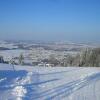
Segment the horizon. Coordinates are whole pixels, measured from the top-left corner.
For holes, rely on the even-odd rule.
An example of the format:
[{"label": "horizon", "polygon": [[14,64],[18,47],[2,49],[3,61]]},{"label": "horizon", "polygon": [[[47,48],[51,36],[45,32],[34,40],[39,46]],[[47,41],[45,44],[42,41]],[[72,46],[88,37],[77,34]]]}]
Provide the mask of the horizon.
[{"label": "horizon", "polygon": [[78,41],[72,40],[66,40],[68,39],[64,40],[44,40],[40,39],[42,40],[34,39],[0,39],[0,41],[4,41],[7,42],[5,41],[10,42],[10,41],[13,42],[31,42],[44,43],[57,43],[55,42],[60,43],[60,42],[65,43],[78,43],[82,44],[80,43],[86,44],[90,43],[91,44],[100,44],[100,40],[95,41],[89,40],[88,40],[84,41],[86,40],[82,41],[76,40]]},{"label": "horizon", "polygon": [[98,0],[83,0],[85,1],[77,0],[31,0],[0,0],[0,39],[3,40],[10,40],[35,41],[62,41],[81,42],[91,42],[96,43],[100,42],[100,6],[100,1]]}]

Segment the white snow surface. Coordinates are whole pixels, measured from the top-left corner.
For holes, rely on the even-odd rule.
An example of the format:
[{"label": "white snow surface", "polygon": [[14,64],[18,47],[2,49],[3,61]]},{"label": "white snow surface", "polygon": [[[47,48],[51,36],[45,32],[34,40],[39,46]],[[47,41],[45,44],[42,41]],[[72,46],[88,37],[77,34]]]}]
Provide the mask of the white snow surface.
[{"label": "white snow surface", "polygon": [[0,100],[100,100],[100,68],[95,68],[91,67],[85,68],[87,67],[81,68],[83,67],[40,67],[36,66],[32,67],[28,66],[15,66],[15,71],[13,70],[12,65],[2,64],[0,64]]},{"label": "white snow surface", "polygon": [[10,61],[8,60],[10,60],[14,57],[19,57],[21,53],[25,56],[29,54],[30,53],[27,53],[31,51],[27,50],[15,49],[17,50],[8,50],[0,51],[0,55],[3,56],[4,60]]}]

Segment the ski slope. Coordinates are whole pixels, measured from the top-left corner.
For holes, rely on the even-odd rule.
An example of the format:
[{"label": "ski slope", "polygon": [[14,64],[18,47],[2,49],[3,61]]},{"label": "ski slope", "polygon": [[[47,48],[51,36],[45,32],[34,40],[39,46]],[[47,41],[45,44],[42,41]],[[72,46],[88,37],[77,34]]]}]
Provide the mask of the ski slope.
[{"label": "ski slope", "polygon": [[100,100],[100,68],[88,68],[70,67],[51,67],[53,68],[47,67],[41,67],[33,66],[35,67],[25,66],[15,66],[15,71],[13,70],[12,65],[0,64],[0,100]]}]

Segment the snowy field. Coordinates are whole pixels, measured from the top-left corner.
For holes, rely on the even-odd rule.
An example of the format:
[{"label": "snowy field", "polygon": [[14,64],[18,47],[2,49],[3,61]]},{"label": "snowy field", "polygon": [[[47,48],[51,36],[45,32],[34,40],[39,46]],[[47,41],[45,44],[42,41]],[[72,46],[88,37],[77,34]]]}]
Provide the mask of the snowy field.
[{"label": "snowy field", "polygon": [[15,66],[15,71],[13,70],[12,65],[0,64],[0,100],[100,100],[100,68],[88,68],[70,67],[52,67],[54,68],[46,67],[41,67],[33,66],[35,67],[25,66]]},{"label": "snowy field", "polygon": [[10,60],[14,57],[19,57],[21,53],[22,54],[25,56],[26,56],[31,52],[29,50],[25,50],[17,49],[15,50],[4,50],[0,51],[0,56],[3,56],[4,60],[10,61],[8,60]]}]

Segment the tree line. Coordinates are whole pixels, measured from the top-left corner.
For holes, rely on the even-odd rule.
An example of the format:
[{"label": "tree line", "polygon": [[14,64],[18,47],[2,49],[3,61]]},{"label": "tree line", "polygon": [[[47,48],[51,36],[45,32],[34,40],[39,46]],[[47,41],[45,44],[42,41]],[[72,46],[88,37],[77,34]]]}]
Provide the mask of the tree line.
[{"label": "tree line", "polygon": [[5,61],[3,57],[4,56],[0,56],[0,63],[4,63],[9,64],[18,65],[16,64],[23,65],[24,63],[24,57],[22,53],[21,53],[18,58],[18,63],[15,62],[15,58],[11,57],[13,58],[9,60],[11,61]]},{"label": "tree line", "polygon": [[87,48],[87,49],[81,51],[81,53],[74,56],[70,55],[69,55],[65,58],[64,58],[62,62],[62,66],[77,66],[81,67],[85,66],[86,68],[86,66],[91,67],[100,67],[100,48],[96,48],[92,49]]},{"label": "tree line", "polygon": [[[83,66],[88,67],[86,66],[91,67],[100,67],[100,48],[95,48],[91,49],[87,48],[86,49],[81,51],[81,52],[74,56],[72,55],[68,55],[64,58],[60,60],[59,61],[56,57],[55,59],[55,56],[52,55],[47,59],[40,60],[45,63],[45,62],[48,63],[53,64],[55,66],[65,66],[63,67],[72,66],[76,66],[77,68],[77,66],[81,67],[85,67]],[[18,62],[19,60],[18,64],[23,65],[24,65],[24,58],[23,54],[20,54],[19,58],[18,56]],[[0,63],[7,63],[7,62],[4,61],[3,56],[0,56]],[[12,58],[10,62],[8,62],[8,63],[15,64],[14,58],[13,60]]]}]

